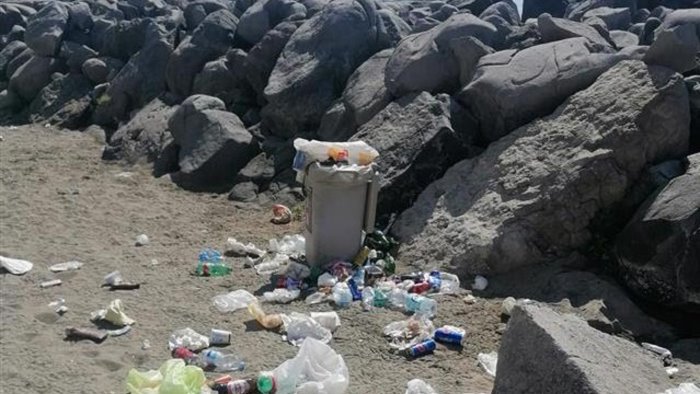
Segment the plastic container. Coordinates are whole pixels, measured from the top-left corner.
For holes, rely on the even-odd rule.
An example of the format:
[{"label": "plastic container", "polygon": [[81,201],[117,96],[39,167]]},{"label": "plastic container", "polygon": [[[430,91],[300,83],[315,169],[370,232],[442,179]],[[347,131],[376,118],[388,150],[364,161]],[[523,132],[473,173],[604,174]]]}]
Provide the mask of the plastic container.
[{"label": "plastic container", "polygon": [[238,356],[234,354],[226,354],[214,349],[208,349],[203,351],[200,355],[203,364],[215,366],[217,371],[223,372],[236,371],[241,371],[245,369],[245,362]]},{"label": "plastic container", "polygon": [[389,297],[389,301],[392,307],[399,309],[404,309],[406,306],[407,293],[405,289],[395,288],[390,291]]}]

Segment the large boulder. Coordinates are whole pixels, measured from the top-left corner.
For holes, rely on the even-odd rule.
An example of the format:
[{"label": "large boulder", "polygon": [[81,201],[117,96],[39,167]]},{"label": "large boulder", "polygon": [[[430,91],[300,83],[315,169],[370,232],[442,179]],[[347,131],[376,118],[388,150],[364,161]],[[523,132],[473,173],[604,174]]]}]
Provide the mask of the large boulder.
[{"label": "large boulder", "polygon": [[141,160],[145,160],[151,162],[156,160],[163,150],[170,137],[170,132],[168,128],[168,122],[174,110],[159,99],[155,99],[138,111],[129,122],[120,127],[110,138],[109,145],[103,153],[103,157],[109,159],[121,159],[131,163],[135,163]]},{"label": "large boulder", "polygon": [[411,35],[402,40],[393,53],[386,67],[386,85],[393,96],[399,97],[409,92],[429,91],[434,93],[443,92],[452,92],[459,88],[459,65],[452,52],[450,45],[452,40],[465,37],[473,37],[487,45],[491,45],[496,34],[496,28],[490,23],[483,21],[471,14],[455,14],[437,27],[421,33]]},{"label": "large boulder", "polygon": [[220,10],[229,10],[230,12],[229,6],[225,0],[197,0],[188,2],[184,8],[184,16],[187,28],[190,31],[194,31],[198,26],[206,17],[207,15]]},{"label": "large boulder", "polygon": [[448,265],[461,274],[499,272],[565,255],[590,241],[588,225],[598,212],[623,199],[627,189],[637,178],[647,164],[682,156],[688,149],[689,127],[688,94],[681,76],[666,68],[649,66],[640,61],[624,61],[605,73],[589,88],[572,96],[551,115],[521,128],[493,143],[478,158],[460,162],[448,170],[443,178],[428,186],[413,206],[402,214],[392,228],[404,243],[402,254],[405,259],[427,260],[434,264]]},{"label": "large boulder", "polygon": [[64,4],[57,1],[48,3],[29,19],[25,33],[25,43],[36,53],[41,56],[53,56],[57,54],[60,48],[65,28],[68,22],[69,15],[68,10]]},{"label": "large boulder", "polygon": [[202,94],[219,98],[225,103],[230,103],[233,99],[234,92],[237,86],[233,72],[229,68],[226,58],[223,57],[216,60],[206,63],[201,72],[197,74],[194,80],[192,92],[195,94]]},{"label": "large boulder", "polygon": [[615,45],[618,49],[624,48],[631,47],[639,45],[639,36],[635,34],[625,31],[618,30],[610,31],[610,35],[611,39]]},{"label": "large boulder", "polygon": [[445,170],[462,158],[468,155],[463,140],[453,129],[450,119],[450,98],[446,95],[433,96],[426,92],[405,96],[390,104],[359,129],[357,133],[349,140],[362,140],[379,151],[380,156],[375,161],[380,178],[380,190],[377,211],[380,215],[399,212],[408,207],[423,189],[433,180],[443,175]]},{"label": "large boulder", "polygon": [[590,18],[600,18],[605,24],[608,30],[624,30],[628,29],[632,21],[632,16],[629,8],[619,8],[601,7],[590,10],[583,15],[584,22],[585,21]]},{"label": "large boulder", "polygon": [[[100,34],[93,31],[95,38],[99,37],[99,46],[96,44],[95,48],[100,48],[99,55],[117,58],[126,62],[134,55],[141,50],[144,46],[160,29],[152,19],[146,18],[141,19],[125,20],[114,23],[110,23],[104,26],[104,33]],[[96,26],[103,26],[99,22]]]},{"label": "large boulder", "polygon": [[602,36],[598,30],[588,24],[571,21],[561,18],[554,18],[547,14],[543,14],[538,19],[538,25],[543,42],[550,42],[562,40],[569,38],[579,37],[583,37],[595,44],[602,46],[610,46],[611,44],[606,38]]},{"label": "large boulder", "polygon": [[582,1],[570,1],[564,16],[566,18],[575,21],[581,21],[585,13],[593,9],[602,7],[617,8],[628,8],[633,15],[637,10],[637,0],[584,0]]},{"label": "large boulder", "polygon": [[264,90],[267,85],[269,77],[273,70],[279,56],[292,35],[297,29],[301,25],[301,21],[287,21],[279,24],[265,34],[261,40],[249,51],[245,59],[243,67],[243,71],[248,82],[257,94],[259,101],[264,104]]},{"label": "large boulder", "polygon": [[8,64],[17,56],[24,51],[28,47],[21,41],[10,41],[0,52],[0,80],[4,80],[8,79],[6,72]]},{"label": "large boulder", "polygon": [[27,19],[36,12],[33,8],[19,4],[15,4],[7,2],[0,3],[0,35],[4,35],[9,33],[13,27],[18,26],[23,27],[27,25]]},{"label": "large boulder", "polygon": [[117,58],[103,57],[101,58],[94,58],[88,59],[82,64],[81,69],[84,75],[90,79],[93,83],[98,84],[109,82],[114,79],[124,65],[124,63]]},{"label": "large boulder", "polygon": [[479,19],[486,20],[492,16],[497,16],[501,18],[506,22],[511,25],[516,26],[520,24],[520,16],[516,4],[511,0],[502,0],[489,6],[486,10],[479,15]]},{"label": "large boulder", "polygon": [[179,146],[179,162],[180,172],[175,180],[185,187],[196,189],[216,188],[231,182],[239,171],[257,154],[258,148],[253,138],[236,115],[227,111],[224,103],[216,98],[203,95],[194,95],[185,100],[169,119],[168,124],[175,143]]},{"label": "large boulder", "polygon": [[675,178],[646,201],[618,237],[615,249],[623,281],[637,296],[657,304],[685,309],[700,314],[700,153],[688,157],[688,167],[685,174]]},{"label": "large boulder", "polygon": [[195,76],[200,72],[205,64],[225,54],[232,45],[237,25],[237,18],[227,10],[220,10],[210,14],[200,23],[191,36],[187,38],[179,45],[170,58],[166,70],[168,90],[181,97],[185,97],[190,94]]},{"label": "large boulder", "polygon": [[540,45],[517,51],[503,51],[482,57],[471,83],[463,88],[456,98],[478,119],[483,138],[488,141],[494,141],[516,128],[551,112],[569,96],[593,83],[597,77],[619,61],[641,56],[632,47],[616,53],[608,47],[601,47],[593,44],[584,38],[574,38]]},{"label": "large boulder", "polygon": [[466,86],[473,78],[480,60],[483,56],[494,53],[494,50],[477,39],[473,37],[460,37],[462,38],[451,40],[450,45],[455,58],[459,66],[459,80],[460,86]]},{"label": "large boulder", "polygon": [[60,60],[50,57],[46,57],[34,55],[16,70],[10,79],[9,85],[9,89],[14,91],[19,97],[28,102],[32,101],[41,90],[50,83],[52,74],[60,70],[62,66]]},{"label": "large boulder", "polygon": [[555,17],[563,17],[569,3],[568,0],[523,0],[522,20],[539,17],[542,14],[547,13]]},{"label": "large boulder", "polygon": [[89,119],[89,111],[91,100],[92,84],[83,75],[70,73],[55,79],[40,91],[36,98],[32,101],[29,107],[29,120],[34,123],[47,122],[61,127],[74,129],[83,126]]},{"label": "large boulder", "polygon": [[30,48],[26,47],[25,49],[20,52],[9,61],[6,66],[5,71],[5,76],[8,81],[19,68],[30,60],[35,54]]},{"label": "large boulder", "polygon": [[378,9],[377,14],[379,18],[377,43],[379,47],[385,48],[390,47],[394,47],[405,37],[411,33],[411,27],[395,13],[390,10],[385,8],[386,9]]},{"label": "large boulder", "polygon": [[676,10],[669,12],[663,19],[663,29],[669,29],[686,24],[691,24],[697,27],[695,28],[700,28],[700,9],[692,9]]},{"label": "large boulder", "polygon": [[371,119],[392,100],[385,83],[385,67],[390,58],[393,51],[391,48],[377,53],[364,62],[349,78],[342,96],[342,100],[349,110],[353,118],[355,125],[359,126],[364,124]]},{"label": "large boulder", "polygon": [[254,3],[241,15],[240,22],[238,27],[237,36],[243,42],[251,46],[255,45],[264,37],[267,32],[285,19],[295,14],[307,15],[307,11],[305,6],[293,0],[262,0]]},{"label": "large boulder", "polygon": [[700,52],[700,40],[697,35],[695,26],[689,24],[685,24],[661,31],[657,36],[644,57],[644,61],[650,64],[660,65],[668,67],[678,72],[683,73],[694,69],[699,66],[695,56]]},{"label": "large boulder", "polygon": [[66,64],[72,72],[80,73],[82,65],[85,61],[98,55],[97,52],[85,45],[83,45],[69,41],[64,41],[61,45],[59,56],[60,58],[65,60]]},{"label": "large boulder", "polygon": [[140,51],[128,61],[110,83],[105,93],[95,98],[98,105],[95,112],[95,123],[107,125],[115,124],[127,119],[129,112],[142,107],[162,93],[166,89],[165,72],[172,49],[171,45],[166,40],[157,40],[149,43]]},{"label": "large boulder", "polygon": [[556,392],[601,394],[608,393],[658,393],[675,386],[666,374],[660,361],[634,343],[598,331],[588,326],[585,321],[571,314],[560,314],[543,305],[535,304],[519,304],[514,308],[498,352],[497,372],[494,384],[493,394],[533,392],[538,393]]},{"label": "large boulder", "polygon": [[284,137],[291,137],[303,130],[315,130],[326,110],[341,93],[348,77],[356,68],[377,50],[377,15],[373,0],[335,0],[332,7],[327,7],[315,15],[296,30],[282,52],[269,78],[269,82],[264,91],[268,103],[261,112],[263,124],[276,135]]}]

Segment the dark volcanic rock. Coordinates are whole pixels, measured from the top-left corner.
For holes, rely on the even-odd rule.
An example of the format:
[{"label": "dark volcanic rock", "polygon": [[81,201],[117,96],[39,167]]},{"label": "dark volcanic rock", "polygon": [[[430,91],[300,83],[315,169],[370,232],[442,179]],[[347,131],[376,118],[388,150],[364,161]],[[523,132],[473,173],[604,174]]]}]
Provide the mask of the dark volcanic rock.
[{"label": "dark volcanic rock", "polygon": [[55,72],[61,70],[61,62],[54,58],[38,56],[34,55],[16,70],[10,79],[9,88],[19,95],[19,97],[28,102],[34,99],[41,89],[51,82],[51,75]]},{"label": "dark volcanic rock", "polygon": [[550,42],[562,40],[569,38],[579,37],[583,37],[595,44],[605,47],[612,45],[605,37],[600,34],[598,30],[588,24],[575,22],[560,18],[553,18],[547,14],[543,14],[538,19],[538,25],[543,42]]},{"label": "dark volcanic rock", "polygon": [[569,0],[523,0],[523,6],[522,19],[526,20],[530,18],[536,18],[542,14],[547,13],[555,17],[563,17]]},{"label": "dark volcanic rock", "polygon": [[79,74],[68,74],[56,79],[43,88],[29,106],[29,120],[34,123],[47,122],[61,127],[74,129],[82,126],[89,120],[89,111],[91,100],[92,85],[88,79]]},{"label": "dark volcanic rock", "polygon": [[694,69],[699,66],[696,57],[698,52],[700,52],[700,42],[694,25],[686,24],[661,31],[652,44],[644,57],[644,61],[649,64],[660,65],[668,67],[678,72],[683,73]]},{"label": "dark volcanic rock", "polygon": [[68,22],[68,11],[62,2],[50,2],[30,18],[28,22],[25,34],[25,42],[37,54],[43,56],[53,56],[57,54],[60,48],[65,28]]}]

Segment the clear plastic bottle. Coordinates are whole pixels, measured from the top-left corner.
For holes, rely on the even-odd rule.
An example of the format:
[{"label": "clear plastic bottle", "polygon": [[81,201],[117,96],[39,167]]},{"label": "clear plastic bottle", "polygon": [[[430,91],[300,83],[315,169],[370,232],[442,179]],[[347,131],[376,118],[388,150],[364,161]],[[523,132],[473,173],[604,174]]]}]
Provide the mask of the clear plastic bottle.
[{"label": "clear plastic bottle", "polygon": [[352,277],[359,289],[362,289],[365,285],[365,271],[364,267],[358,267],[354,272]]},{"label": "clear plastic bottle", "polygon": [[405,309],[410,312],[413,312],[419,315],[425,315],[429,317],[434,317],[437,311],[437,302],[430,298],[416,294],[409,294],[405,299]]},{"label": "clear plastic bottle", "polygon": [[344,282],[338,282],[333,288],[333,299],[335,303],[339,307],[344,308],[349,307],[352,302],[353,298],[352,294],[348,285]]},{"label": "clear plastic bottle", "polygon": [[395,308],[399,309],[403,309],[406,305],[406,300],[408,295],[406,290],[399,288],[395,288],[390,291],[389,297],[389,301],[391,305]]},{"label": "clear plastic bottle", "polygon": [[375,293],[374,289],[371,287],[365,287],[362,291],[362,302],[364,310],[369,311],[373,310],[374,307]]},{"label": "clear plastic bottle", "polygon": [[460,286],[460,281],[458,276],[449,273],[441,272],[440,277],[441,281],[439,291],[440,293],[449,294],[455,293],[459,290]]},{"label": "clear plastic bottle", "polygon": [[205,349],[200,355],[203,364],[208,365],[214,365],[219,372],[240,371],[245,370],[245,362],[238,356],[234,354],[226,354],[214,349]]}]

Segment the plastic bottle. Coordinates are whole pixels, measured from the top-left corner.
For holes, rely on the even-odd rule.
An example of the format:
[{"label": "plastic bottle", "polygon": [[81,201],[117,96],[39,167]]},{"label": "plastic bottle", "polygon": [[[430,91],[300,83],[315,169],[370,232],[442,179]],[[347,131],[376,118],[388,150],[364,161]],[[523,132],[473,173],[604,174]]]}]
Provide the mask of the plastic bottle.
[{"label": "plastic bottle", "polygon": [[185,347],[177,347],[173,349],[171,354],[173,358],[183,359],[187,365],[193,365],[197,366],[201,365],[199,357],[193,352]]},{"label": "plastic bottle", "polygon": [[246,308],[248,304],[256,300],[255,296],[245,290],[240,289],[229,293],[215,296],[212,300],[215,307],[219,312],[223,313],[237,311],[235,310]]},{"label": "plastic bottle", "polygon": [[202,363],[206,365],[214,365],[217,371],[223,372],[234,371],[241,371],[245,369],[245,363],[239,356],[232,354],[225,354],[217,350],[211,349],[206,349],[200,354]]},{"label": "plastic bottle", "polygon": [[362,267],[366,261],[371,251],[369,247],[366,246],[365,245],[355,257],[353,260],[353,264],[359,267]]},{"label": "plastic bottle", "polygon": [[248,305],[249,312],[264,328],[269,329],[273,329],[278,327],[282,325],[283,323],[281,316],[278,314],[266,314],[260,307],[257,302],[253,302]]},{"label": "plastic bottle", "polygon": [[352,278],[348,280],[348,286],[351,292],[353,301],[361,300],[362,299],[362,295],[359,289],[357,284],[353,278]]},{"label": "plastic bottle", "polygon": [[385,307],[388,299],[388,297],[383,289],[378,288],[374,290],[374,295],[373,306],[376,307]]},{"label": "plastic bottle", "polygon": [[272,372],[264,371],[259,374],[256,383],[257,390],[262,394],[272,394],[276,392],[276,380]]},{"label": "plastic bottle", "polygon": [[458,276],[449,273],[441,272],[440,277],[441,281],[439,289],[440,293],[449,294],[455,293],[459,290],[460,286],[460,281]]},{"label": "plastic bottle", "polygon": [[343,308],[349,307],[353,299],[353,296],[347,284],[343,282],[338,282],[333,288],[333,299],[337,306]]},{"label": "plastic bottle", "polygon": [[371,287],[365,287],[362,291],[362,302],[364,310],[369,311],[373,310],[374,306],[375,296],[375,290]]},{"label": "plastic bottle", "polygon": [[405,302],[405,309],[410,312],[413,312],[420,315],[426,315],[429,317],[434,317],[437,311],[437,302],[430,298],[423,296],[415,294],[411,294],[406,297]]},{"label": "plastic bottle", "polygon": [[260,263],[254,266],[255,270],[258,275],[265,275],[274,273],[278,271],[281,266],[286,265],[289,261],[289,256],[282,254],[277,254],[271,259],[267,259]]},{"label": "plastic bottle", "polygon": [[358,267],[353,273],[352,278],[360,289],[364,287],[365,285],[365,271],[364,267]]},{"label": "plastic bottle", "polygon": [[406,305],[407,294],[405,290],[399,288],[395,288],[390,291],[389,297],[389,301],[391,305],[395,308],[399,309],[403,309]]}]

